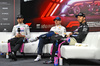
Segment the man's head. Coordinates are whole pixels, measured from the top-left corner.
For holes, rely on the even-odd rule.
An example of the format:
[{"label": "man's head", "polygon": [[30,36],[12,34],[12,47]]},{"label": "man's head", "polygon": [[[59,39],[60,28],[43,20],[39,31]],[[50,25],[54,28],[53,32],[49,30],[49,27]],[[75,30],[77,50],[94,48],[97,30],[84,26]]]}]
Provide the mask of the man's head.
[{"label": "man's head", "polygon": [[23,23],[24,18],[23,17],[22,15],[17,15],[17,21],[19,24]]},{"label": "man's head", "polygon": [[53,21],[55,21],[55,25],[60,25],[61,23],[61,18],[60,17],[56,17]]},{"label": "man's head", "polygon": [[80,23],[84,23],[85,21],[85,13],[84,15],[81,11],[79,14],[75,16]]}]

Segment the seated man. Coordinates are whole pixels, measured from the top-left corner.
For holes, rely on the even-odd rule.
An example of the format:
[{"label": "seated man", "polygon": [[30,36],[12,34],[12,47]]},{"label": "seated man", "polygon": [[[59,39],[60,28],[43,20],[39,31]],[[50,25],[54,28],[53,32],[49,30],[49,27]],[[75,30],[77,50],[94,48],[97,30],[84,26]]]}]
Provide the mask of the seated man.
[{"label": "seated man", "polygon": [[72,32],[68,35],[65,37],[74,37],[78,43],[82,43],[82,42],[85,38],[89,31],[89,28],[86,22],[85,14],[84,14],[80,12],[78,15],[76,15],[77,20],[79,21],[80,25],[76,30]]},{"label": "seated man", "polygon": [[[80,12],[78,15],[76,15],[77,20],[80,22],[80,26],[76,30],[70,33],[69,35],[67,35],[66,37],[72,37],[73,39],[72,40],[74,39],[74,41],[78,42],[79,43],[81,43],[84,40],[89,31],[89,28],[88,25],[86,24],[86,20],[85,20],[85,14],[82,13]],[[53,50],[52,49],[51,60],[50,61],[45,61],[44,63],[46,64],[53,63],[54,62],[54,56],[55,56],[55,53],[60,48],[58,47],[60,44],[66,44],[66,45],[69,45],[69,42],[68,41],[64,41],[63,42],[56,46],[56,44],[53,44]],[[71,40],[71,39],[70,39]],[[74,42],[75,43],[75,42]],[[59,53],[59,52],[58,53]],[[61,55],[60,56],[61,56]]]},{"label": "seated man", "polygon": [[15,25],[13,28],[12,33],[12,37],[9,41],[8,39],[8,44],[10,41],[11,51],[11,56],[12,60],[16,61],[17,60],[16,57],[16,51],[18,51],[22,45],[26,40],[27,37],[27,40],[30,36],[30,33],[29,26],[23,23],[24,18],[23,17],[22,15],[18,15],[17,18],[18,25]]},{"label": "seated man", "polygon": [[[51,34],[52,32],[52,31],[56,34],[58,34],[64,37],[66,32],[66,28],[61,25],[61,18],[60,17],[56,17],[54,20],[55,22],[55,26],[53,26],[50,30]],[[44,45],[48,43],[53,43],[53,41],[49,38],[51,37],[46,38],[42,38],[46,35],[41,36],[43,37],[39,37],[38,52],[38,55],[36,59],[33,61],[39,61],[41,58],[42,50]]]}]

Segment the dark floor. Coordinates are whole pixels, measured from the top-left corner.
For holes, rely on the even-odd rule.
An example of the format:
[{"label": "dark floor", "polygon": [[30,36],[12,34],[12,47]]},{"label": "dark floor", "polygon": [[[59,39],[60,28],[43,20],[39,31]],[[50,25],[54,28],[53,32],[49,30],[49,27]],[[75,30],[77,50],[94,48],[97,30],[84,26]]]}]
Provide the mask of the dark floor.
[{"label": "dark floor", "polygon": [[[11,59],[7,59],[6,60],[5,55],[0,55],[0,66],[55,66],[52,64],[43,64],[44,61],[49,59],[50,56],[45,56],[47,55],[42,56],[42,60],[38,62],[36,62],[32,61],[36,58],[36,55],[27,55],[24,57],[21,55],[19,55],[17,56],[18,60],[13,62],[12,63]],[[100,61],[96,60],[91,60],[77,59],[67,59],[69,60],[63,59],[64,63],[63,66],[100,66]]]}]

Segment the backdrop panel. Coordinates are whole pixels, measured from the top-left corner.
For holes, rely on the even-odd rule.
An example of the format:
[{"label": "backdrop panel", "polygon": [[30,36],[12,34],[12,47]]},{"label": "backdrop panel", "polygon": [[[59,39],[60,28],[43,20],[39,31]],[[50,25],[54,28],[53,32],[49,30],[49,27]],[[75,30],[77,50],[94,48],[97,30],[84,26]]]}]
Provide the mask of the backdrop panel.
[{"label": "backdrop panel", "polygon": [[20,14],[20,0],[0,0],[0,32],[4,31],[2,32],[6,31],[11,32],[12,31],[12,27],[16,24],[17,24],[16,19],[16,15],[19,14]]},{"label": "backdrop panel", "polygon": [[72,31],[78,27],[79,25],[79,24],[76,18],[75,19],[75,15],[76,15],[80,12],[84,12],[82,13],[86,14],[86,19],[88,26],[89,24],[90,31],[100,31],[100,0],[32,0],[30,1],[24,2],[23,0],[22,4],[21,13],[24,15],[25,19],[25,21],[24,22],[30,26],[32,32],[39,31],[39,32],[42,31],[49,31],[50,29],[54,24],[54,23],[53,19],[58,16],[61,17],[62,21],[62,25],[65,26],[67,31]]}]

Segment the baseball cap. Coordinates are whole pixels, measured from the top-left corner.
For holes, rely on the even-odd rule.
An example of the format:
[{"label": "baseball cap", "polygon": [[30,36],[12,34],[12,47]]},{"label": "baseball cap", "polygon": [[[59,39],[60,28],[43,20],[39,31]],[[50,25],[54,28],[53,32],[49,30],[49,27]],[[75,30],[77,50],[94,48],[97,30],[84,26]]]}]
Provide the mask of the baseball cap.
[{"label": "baseball cap", "polygon": [[57,20],[61,21],[61,18],[60,17],[56,17],[53,21]]},{"label": "baseball cap", "polygon": [[85,13],[84,15],[81,11],[79,14],[74,17],[78,18],[76,17],[81,16],[85,17]]},{"label": "baseball cap", "polygon": [[22,18],[24,17],[20,14],[18,16],[17,14],[17,19]]}]

